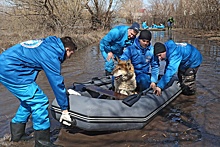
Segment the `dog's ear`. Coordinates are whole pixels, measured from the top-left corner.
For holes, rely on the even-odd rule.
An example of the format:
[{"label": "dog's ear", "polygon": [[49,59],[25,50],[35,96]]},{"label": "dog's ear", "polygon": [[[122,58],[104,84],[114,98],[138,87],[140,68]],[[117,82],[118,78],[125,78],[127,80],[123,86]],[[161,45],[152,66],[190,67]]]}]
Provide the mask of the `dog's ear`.
[{"label": "dog's ear", "polygon": [[133,65],[132,64],[130,59],[126,62],[128,68],[130,69],[128,70],[131,70]]},{"label": "dog's ear", "polygon": [[129,66],[131,65],[131,60],[130,59],[126,62],[128,67]]}]

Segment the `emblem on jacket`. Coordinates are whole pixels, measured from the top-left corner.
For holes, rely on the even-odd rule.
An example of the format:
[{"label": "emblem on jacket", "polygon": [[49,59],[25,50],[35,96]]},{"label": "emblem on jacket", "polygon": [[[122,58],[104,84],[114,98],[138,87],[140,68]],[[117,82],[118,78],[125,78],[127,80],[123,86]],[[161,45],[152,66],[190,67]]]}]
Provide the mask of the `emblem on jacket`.
[{"label": "emblem on jacket", "polygon": [[188,43],[176,43],[178,45],[183,47],[188,45],[186,44]]},{"label": "emblem on jacket", "polygon": [[147,63],[150,62],[151,58],[151,56],[146,56],[146,61]]},{"label": "emblem on jacket", "polygon": [[43,41],[44,40],[38,39],[36,40],[30,40],[23,42],[19,43],[24,47],[29,48],[35,48],[39,46]]}]

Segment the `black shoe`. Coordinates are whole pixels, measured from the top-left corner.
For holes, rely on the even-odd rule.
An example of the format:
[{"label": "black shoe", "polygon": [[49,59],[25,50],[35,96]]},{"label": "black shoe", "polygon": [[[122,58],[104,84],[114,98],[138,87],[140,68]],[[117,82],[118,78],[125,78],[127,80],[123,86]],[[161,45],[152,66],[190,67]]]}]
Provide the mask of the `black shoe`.
[{"label": "black shoe", "polygon": [[24,123],[14,123],[10,122],[11,136],[11,141],[17,142],[20,141],[26,141],[31,139],[34,137],[28,136],[26,133],[25,135],[25,130],[26,124]]},{"label": "black shoe", "polygon": [[63,147],[60,145],[56,145],[50,142],[50,128],[49,128],[45,130],[35,130],[35,147]]}]

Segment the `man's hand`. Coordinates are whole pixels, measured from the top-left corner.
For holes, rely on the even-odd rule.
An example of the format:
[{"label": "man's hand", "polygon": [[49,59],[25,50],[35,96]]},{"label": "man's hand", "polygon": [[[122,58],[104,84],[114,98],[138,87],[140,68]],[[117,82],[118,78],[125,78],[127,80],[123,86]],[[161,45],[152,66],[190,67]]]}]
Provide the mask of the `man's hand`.
[{"label": "man's hand", "polygon": [[72,89],[68,89],[68,93],[71,95],[72,94],[73,95],[77,95],[81,96],[81,94]]},{"label": "man's hand", "polygon": [[109,52],[107,57],[107,61],[110,61],[110,59],[114,60],[114,54],[111,52]]},{"label": "man's hand", "polygon": [[151,88],[154,89],[156,88],[156,83],[152,82],[150,85]]},{"label": "man's hand", "polygon": [[153,90],[155,95],[156,94],[158,96],[162,95],[161,94],[161,88],[157,87],[156,86]]},{"label": "man's hand", "polygon": [[72,121],[70,116],[68,110],[64,110],[63,109],[62,114],[60,118],[60,122],[65,125],[70,126],[73,124],[71,123]]}]

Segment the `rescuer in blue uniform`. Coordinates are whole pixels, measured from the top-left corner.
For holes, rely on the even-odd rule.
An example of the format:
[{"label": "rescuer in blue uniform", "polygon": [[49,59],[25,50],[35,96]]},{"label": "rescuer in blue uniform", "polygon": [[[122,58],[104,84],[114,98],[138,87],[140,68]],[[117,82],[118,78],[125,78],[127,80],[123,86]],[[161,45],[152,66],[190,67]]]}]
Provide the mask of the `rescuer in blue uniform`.
[{"label": "rescuer in blue uniform", "polygon": [[147,25],[146,21],[143,21],[142,26],[143,29],[148,29],[149,27]]},{"label": "rescuer in blue uniform", "polygon": [[137,86],[137,91],[140,92],[150,87],[154,87],[157,85],[155,84],[158,80],[159,72],[159,60],[157,56],[154,56],[154,49],[150,42],[152,37],[152,35],[150,31],[148,30],[143,30],[139,33],[141,34],[137,37],[132,45],[127,47],[122,55],[120,59],[123,60],[128,60],[130,59],[132,64],[133,64],[135,71]]},{"label": "rescuer in blue uniform", "polygon": [[171,17],[167,20],[168,30],[171,30],[173,26],[174,21],[173,17]]},{"label": "rescuer in blue uniform", "polygon": [[140,25],[136,22],[129,26],[131,27],[124,25],[120,25],[115,27],[109,31],[109,33],[104,36],[100,42],[100,50],[105,62],[105,75],[110,75],[114,68],[114,58],[116,57],[120,58],[121,54],[122,55],[124,48],[125,48],[130,45],[133,44],[135,38],[139,31],[140,27]]},{"label": "rescuer in blue uniform", "polygon": [[192,44],[184,43],[176,43],[172,40],[170,40],[164,43],[156,42],[154,46],[154,53],[160,60],[164,60],[166,61],[166,65],[165,72],[161,79],[158,81],[157,85],[158,86],[154,88],[154,91],[156,95],[160,95],[161,94],[161,90],[165,88],[165,87],[174,75],[178,72],[178,77],[183,86],[183,91],[182,93],[186,95],[191,95],[195,94],[196,90],[196,85],[195,81],[197,72],[199,67],[202,62],[202,56],[198,49],[191,45]]},{"label": "rescuer in blue uniform", "polygon": [[66,125],[72,125],[68,122],[72,121],[68,112],[68,101],[63,77],[61,74],[61,64],[65,59],[70,57],[77,48],[71,37],[66,36],[66,37],[59,38],[54,36],[50,36],[42,39],[31,40],[20,43],[13,46],[9,48],[0,55],[0,81],[13,95],[19,99],[20,105],[18,109],[16,114],[12,120],[10,124],[11,134],[11,140],[16,142],[22,140],[27,140],[31,138],[25,134],[25,127],[31,114],[32,116],[33,127],[35,131],[35,147],[44,146],[48,147],[57,146],[50,142],[50,125],[48,109],[49,103],[48,97],[42,91],[35,81],[39,72],[43,70],[44,71],[56,97],[58,103],[62,111],[61,122]]}]

